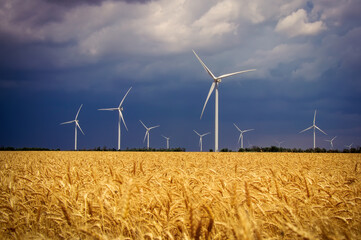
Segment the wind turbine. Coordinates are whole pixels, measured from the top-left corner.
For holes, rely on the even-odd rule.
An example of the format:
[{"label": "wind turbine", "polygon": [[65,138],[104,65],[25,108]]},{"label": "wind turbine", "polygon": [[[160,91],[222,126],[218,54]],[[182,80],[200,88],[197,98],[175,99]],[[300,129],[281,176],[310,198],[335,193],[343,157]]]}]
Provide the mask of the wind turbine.
[{"label": "wind turbine", "polygon": [[284,141],[280,141],[274,140],[277,142],[278,146],[278,148],[280,148],[282,143],[286,142]]},{"label": "wind turbine", "polygon": [[255,129],[251,129],[243,130],[243,131],[239,129],[237,125],[234,123],[233,123],[234,125],[240,133],[239,140],[238,138],[238,143],[239,143],[241,139],[241,147],[243,150],[243,133],[248,132],[253,130]]},{"label": "wind turbine", "polygon": [[345,147],[347,147],[350,151],[353,144],[352,142],[350,145],[345,145]]},{"label": "wind turbine", "polygon": [[331,148],[332,150],[333,148],[333,142],[337,136],[336,136],[330,140],[326,140],[324,141],[330,142]]},{"label": "wind turbine", "polygon": [[169,142],[170,138],[163,135],[161,136],[166,139],[167,143],[167,149],[169,149]]},{"label": "wind turbine", "polygon": [[300,133],[304,132],[313,128],[313,149],[317,148],[316,147],[316,143],[315,130],[317,129],[326,135],[328,135],[317,126],[316,125],[315,123],[316,119],[316,111],[318,110],[315,110],[314,116],[313,125],[308,128],[305,129],[300,132],[298,133]]},{"label": "wind turbine", "polygon": [[203,113],[209,99],[209,98],[215,88],[215,148],[215,152],[218,152],[218,84],[220,83],[223,78],[229,77],[234,75],[248,72],[253,71],[257,70],[256,69],[252,69],[226,74],[216,77],[208,68],[198,56],[194,50],[192,50],[195,55],[204,68],[207,72],[213,79],[213,82],[211,86],[207,97],[201,114],[200,118],[202,118]]},{"label": "wind turbine", "polygon": [[125,127],[128,132],[128,130],[126,124],[124,120],[123,114],[122,113],[123,109],[122,105],[125,99],[132,87],[131,86],[124,96],[122,100],[117,108],[109,108],[99,109],[97,110],[111,111],[115,111],[117,110],[119,114],[118,127],[118,150],[120,150],[121,138],[121,120],[122,120]]},{"label": "wind turbine", "polygon": [[60,125],[73,123],[74,121],[75,125],[75,145],[74,150],[77,150],[77,128],[79,128],[83,135],[85,135],[80,126],[78,122],[80,121],[77,119],[80,111],[83,105],[84,104],[81,104],[74,120],[66,122],[61,123]]},{"label": "wind turbine", "polygon": [[209,132],[204,134],[200,134],[194,130],[193,130],[200,138],[199,143],[201,153],[202,151],[202,138],[207,135],[211,133]]},{"label": "wind turbine", "polygon": [[146,131],[145,136],[143,142],[144,142],[147,137],[147,150],[149,150],[149,131],[152,129],[159,127],[161,125],[154,126],[149,128],[145,126],[145,124],[140,120],[139,120],[144,127],[145,127]]}]

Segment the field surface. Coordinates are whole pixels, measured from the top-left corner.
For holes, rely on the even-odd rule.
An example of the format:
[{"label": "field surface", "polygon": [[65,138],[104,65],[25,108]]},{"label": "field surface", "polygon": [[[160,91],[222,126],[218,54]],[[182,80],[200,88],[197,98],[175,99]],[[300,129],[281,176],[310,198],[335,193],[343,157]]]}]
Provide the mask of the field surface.
[{"label": "field surface", "polygon": [[257,153],[188,153],[100,152],[0,152],[0,239],[361,239],[361,154]]}]

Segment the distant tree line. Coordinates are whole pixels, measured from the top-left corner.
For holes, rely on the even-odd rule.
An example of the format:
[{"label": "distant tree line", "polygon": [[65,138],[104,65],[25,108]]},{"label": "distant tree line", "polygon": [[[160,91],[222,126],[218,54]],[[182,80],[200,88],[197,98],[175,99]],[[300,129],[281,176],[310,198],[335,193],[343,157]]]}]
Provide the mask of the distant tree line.
[{"label": "distant tree line", "polygon": [[[357,147],[349,149],[337,150],[328,150],[324,148],[314,148],[316,149],[311,148],[307,149],[293,148],[285,148],[273,146],[269,147],[262,147],[254,146],[251,148],[240,148],[237,152],[284,152],[309,153],[313,152],[318,153],[361,153],[361,147]],[[146,151],[151,152],[186,152],[186,149],[178,147],[178,148],[165,149],[163,148],[159,149],[153,148],[148,149],[144,148],[128,148],[119,151],[131,151],[146,152]],[[0,151],[61,151],[59,148],[55,149],[42,148],[32,147],[24,147],[20,148],[8,147],[0,146]],[[78,151],[118,151],[117,149],[113,148],[108,148],[105,146],[103,147],[96,147],[92,149],[81,149]],[[222,152],[233,152],[232,149],[224,148],[219,151]],[[208,151],[213,152],[213,148]]]},{"label": "distant tree line", "polygon": [[[291,152],[304,153],[302,152],[309,153],[313,152],[320,153],[361,153],[361,147],[359,147],[348,149],[344,149],[341,151],[337,150],[328,150],[324,148],[314,148],[316,149],[310,148],[305,150],[298,148],[285,148],[273,146],[269,147],[263,147],[253,146],[252,148],[248,148],[242,149],[244,148],[239,148],[238,152]],[[227,148],[224,148],[219,151],[221,152],[231,152],[233,151]],[[210,149],[210,153],[214,150]]]},{"label": "distant tree line", "polygon": [[82,149],[79,151],[138,151],[143,152],[147,151],[152,152],[158,151],[156,152],[184,152],[187,150],[184,148],[179,148],[181,147],[175,148],[165,149],[161,148],[161,149],[152,148],[148,149],[144,148],[127,148],[123,150],[118,150],[114,148],[108,148],[105,146],[103,147],[98,147],[91,149]]},{"label": "distant tree line", "polygon": [[24,147],[20,148],[8,147],[0,146],[0,151],[60,151],[59,147],[58,149],[39,148],[35,147]]},{"label": "distant tree line", "polygon": [[[0,146],[0,151],[61,151],[59,148],[55,149],[44,148],[28,147],[19,148],[9,147]],[[171,152],[185,152],[186,150],[187,149],[183,148],[177,147],[179,148],[161,149],[150,148],[149,150],[145,148],[127,148],[119,151],[144,151]],[[118,151],[117,149],[113,148],[108,148],[105,146],[103,147],[96,147],[92,149],[79,149],[79,151]]]}]

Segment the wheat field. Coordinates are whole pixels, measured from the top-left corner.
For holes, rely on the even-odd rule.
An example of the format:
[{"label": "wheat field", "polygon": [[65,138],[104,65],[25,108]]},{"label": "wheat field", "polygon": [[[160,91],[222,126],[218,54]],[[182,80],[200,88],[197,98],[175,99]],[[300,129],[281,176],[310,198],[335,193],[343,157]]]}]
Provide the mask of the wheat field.
[{"label": "wheat field", "polygon": [[0,152],[0,239],[7,239],[361,239],[361,154],[257,153],[177,153],[135,152]]}]

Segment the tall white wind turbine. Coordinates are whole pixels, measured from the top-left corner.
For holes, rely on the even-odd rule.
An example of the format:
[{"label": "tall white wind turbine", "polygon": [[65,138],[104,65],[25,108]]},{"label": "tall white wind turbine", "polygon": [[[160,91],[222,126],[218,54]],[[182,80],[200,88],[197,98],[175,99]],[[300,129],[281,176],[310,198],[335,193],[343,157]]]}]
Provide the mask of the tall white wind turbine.
[{"label": "tall white wind turbine", "polygon": [[320,131],[326,135],[328,135],[317,126],[316,125],[315,123],[316,119],[316,111],[318,110],[315,110],[313,122],[313,125],[308,128],[305,129],[298,133],[301,133],[309,130],[313,128],[313,149],[317,148],[316,147],[316,142],[315,131],[316,129]]},{"label": "tall white wind turbine", "polygon": [[82,103],[80,107],[79,107],[78,111],[74,120],[66,122],[61,123],[60,125],[73,123],[74,121],[75,125],[75,145],[74,150],[77,150],[77,129],[78,127],[80,131],[81,131],[83,135],[85,135],[81,128],[79,124],[79,120],[77,119],[80,111],[83,105]]},{"label": "tall white wind turbine", "polygon": [[202,118],[203,113],[211,94],[215,88],[215,148],[215,152],[218,152],[218,86],[222,79],[228,77],[238,74],[244,73],[252,71],[254,71],[257,69],[252,69],[226,74],[216,77],[208,68],[199,57],[193,49],[193,52],[208,74],[213,78],[213,82],[211,86],[202,111],[200,118]]},{"label": "tall white wind turbine", "polygon": [[199,134],[197,131],[193,130],[200,138],[199,143],[201,153],[202,151],[202,138],[207,135],[211,133],[210,132],[203,134]]},{"label": "tall white wind turbine", "polygon": [[334,137],[330,140],[326,140],[324,141],[330,142],[331,148],[332,150],[333,148],[333,142],[337,136]]},{"label": "tall white wind turbine", "polygon": [[161,125],[154,126],[149,128],[147,127],[146,126],[141,120],[139,120],[146,130],[146,131],[143,142],[144,142],[147,137],[147,150],[149,150],[149,131],[152,129],[159,127]]},{"label": "tall white wind turbine", "polygon": [[234,125],[240,133],[239,139],[238,140],[238,144],[241,140],[241,147],[243,150],[243,135],[246,131],[247,132],[254,130],[255,129],[240,130],[236,124],[234,123],[233,123]]},{"label": "tall white wind turbine", "polygon": [[167,147],[168,150],[169,148],[169,142],[170,138],[163,135],[161,136],[166,139]]},{"label": "tall white wind turbine", "polygon": [[119,116],[118,125],[118,150],[120,150],[121,140],[121,121],[122,121],[127,131],[128,131],[122,112],[123,108],[122,105],[125,99],[132,87],[131,86],[124,96],[119,105],[117,108],[109,108],[99,109],[97,110],[112,111],[118,111]]}]

